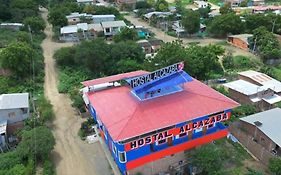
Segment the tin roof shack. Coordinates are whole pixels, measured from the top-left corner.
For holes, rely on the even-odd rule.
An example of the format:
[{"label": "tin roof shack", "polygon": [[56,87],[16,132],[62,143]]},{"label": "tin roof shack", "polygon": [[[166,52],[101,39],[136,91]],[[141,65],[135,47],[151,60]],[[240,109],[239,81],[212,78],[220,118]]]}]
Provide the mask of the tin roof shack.
[{"label": "tin roof shack", "polygon": [[23,126],[23,121],[29,117],[29,94],[27,93],[15,93],[13,94],[4,94],[0,95],[0,121],[7,120],[7,127],[8,135],[12,133]]},{"label": "tin roof shack", "polygon": [[[252,137],[252,140],[269,152],[273,155],[281,156],[281,136],[280,132],[281,120],[281,109],[279,108],[275,108],[270,110],[251,115],[246,117],[240,118],[239,127],[251,137]],[[253,154],[260,159],[263,158],[260,154],[261,154],[261,151],[254,151],[253,149]]]},{"label": "tin roof shack", "polygon": [[126,25],[124,21],[122,20],[120,21],[110,21],[102,22],[101,24],[103,28],[104,32],[104,35],[109,37],[110,36],[117,35],[115,34],[119,33],[122,27],[126,27]]},{"label": "tin roof shack", "polygon": [[96,0],[76,0],[79,5],[94,5],[96,2]]},{"label": "tin roof shack", "polygon": [[25,26],[21,23],[1,23],[0,26],[0,28],[6,29],[10,29],[13,30],[18,31]]},{"label": "tin roof shack", "polygon": [[163,44],[163,41],[158,39],[154,39],[150,40],[141,40],[137,41],[137,42],[142,48],[145,53],[146,54],[150,54],[155,53],[160,49],[162,44]]},{"label": "tin roof shack", "polygon": [[239,35],[234,35],[228,36],[227,41],[229,43],[239,48],[244,50],[249,51],[249,39],[254,36],[251,34],[241,34]]},{"label": "tin roof shack", "polygon": [[77,24],[81,22],[81,18],[84,18],[90,20],[88,21],[92,21],[92,17],[93,15],[85,13],[81,13],[81,14],[78,12],[73,12],[75,13],[71,13],[71,14],[66,16],[67,20],[69,25],[73,25]]},{"label": "tin roof shack", "polygon": [[137,0],[115,0],[116,3],[118,7],[119,5],[119,8],[124,9],[128,9],[130,10],[135,9]]}]

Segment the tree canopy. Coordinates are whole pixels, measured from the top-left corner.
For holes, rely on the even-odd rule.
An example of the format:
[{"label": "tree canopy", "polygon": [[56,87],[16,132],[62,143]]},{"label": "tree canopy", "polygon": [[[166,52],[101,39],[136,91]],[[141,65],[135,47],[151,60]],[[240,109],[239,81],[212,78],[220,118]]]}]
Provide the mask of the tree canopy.
[{"label": "tree canopy", "polygon": [[42,18],[38,17],[28,17],[26,18],[25,18],[23,22],[25,26],[26,27],[30,26],[31,31],[36,33],[43,32],[43,30],[44,30],[46,26],[45,22]]},{"label": "tree canopy", "polygon": [[244,29],[244,25],[241,20],[239,16],[238,16],[233,13],[229,13],[227,14],[218,16],[214,17],[214,18],[207,27],[207,30],[212,34],[217,37],[226,37],[228,33],[229,34],[238,34],[243,33]]},{"label": "tree canopy", "polygon": [[190,34],[193,34],[199,31],[200,27],[200,13],[198,11],[186,10],[183,15],[182,20],[181,22],[186,31]]},{"label": "tree canopy", "polygon": [[173,64],[180,61],[185,61],[185,70],[192,76],[196,78],[201,80],[205,80],[209,78],[214,73],[221,73],[222,71],[221,65],[218,61],[218,56],[222,56],[225,50],[221,47],[216,45],[202,46],[195,45],[191,45],[185,48],[181,44],[178,40],[170,43],[165,43],[158,52],[156,56],[152,60],[150,64],[150,70],[153,70]]},{"label": "tree canopy", "polygon": [[279,42],[276,36],[272,33],[268,31],[267,30],[265,27],[259,27],[253,31],[254,36],[253,41],[254,43],[253,50],[257,51],[261,56],[264,61],[268,60],[269,59],[277,59],[281,58],[281,47]]},{"label": "tree canopy", "polygon": [[9,69],[15,73],[17,77],[23,77],[29,74],[30,74],[31,64],[31,63],[34,53],[33,49],[31,48],[29,44],[20,42],[15,42],[10,44],[0,52],[0,60],[2,64],[2,67],[5,68]]},{"label": "tree canopy", "polygon": [[269,162],[269,170],[273,173],[275,173],[275,175],[281,175],[281,158],[279,157],[273,157],[275,158],[271,158]]},{"label": "tree canopy", "polygon": [[122,28],[120,32],[113,37],[113,39],[115,42],[126,41],[131,40],[133,41],[138,39],[138,37],[137,33],[135,29],[131,29],[127,27],[123,27],[125,28]]},{"label": "tree canopy", "polygon": [[154,6],[155,6],[155,10],[158,11],[168,11],[168,9],[169,5],[167,1],[163,0],[157,0]]}]

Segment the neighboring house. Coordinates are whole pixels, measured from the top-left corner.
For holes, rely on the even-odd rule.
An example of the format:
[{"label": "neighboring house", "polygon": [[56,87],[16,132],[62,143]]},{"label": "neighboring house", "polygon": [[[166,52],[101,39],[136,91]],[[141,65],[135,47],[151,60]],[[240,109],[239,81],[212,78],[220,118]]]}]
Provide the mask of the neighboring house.
[{"label": "neighboring house", "polygon": [[261,13],[270,12],[277,13],[277,15],[280,11],[281,10],[281,6],[276,6],[273,5],[269,6],[257,6],[253,8],[253,13]]},{"label": "neighboring house", "polygon": [[234,35],[228,36],[227,40],[228,42],[229,43],[235,46],[244,50],[249,51],[249,38],[253,37],[253,35],[251,34],[240,34],[238,35]]},{"label": "neighboring house", "polygon": [[16,93],[12,94],[4,94],[0,95],[0,121],[7,121],[7,133],[10,134],[14,132],[19,128],[23,127],[23,121],[29,117],[29,94],[27,93]]},{"label": "neighboring house", "polygon": [[208,12],[209,17],[213,17],[221,15],[220,11],[218,9],[216,10],[212,10],[209,14]]},{"label": "neighboring house", "polygon": [[198,1],[194,1],[194,5],[195,4],[197,8],[207,8],[208,7],[208,3],[204,1],[199,1],[201,0]]},{"label": "neighboring house", "polygon": [[124,8],[135,9],[137,0],[115,0],[116,4],[121,8]]},{"label": "neighboring house", "polygon": [[115,15],[92,15],[92,17],[93,23],[97,24],[98,23],[109,21],[115,21]]},{"label": "neighboring house", "polygon": [[[267,151],[276,156],[281,156],[281,136],[280,132],[281,120],[281,109],[279,108],[275,108],[270,110],[251,115],[246,117],[240,118],[240,125],[241,130],[244,130],[247,134],[247,135],[251,136],[254,141],[261,146]],[[256,157],[260,157],[259,155],[255,155],[255,154],[256,153],[252,152]]]},{"label": "neighboring house", "polygon": [[187,32],[186,31],[181,24],[182,23],[178,20],[179,21],[174,21],[172,24],[172,28],[176,33],[177,37],[183,37],[187,36]]},{"label": "neighboring house", "polygon": [[265,5],[265,0],[250,0],[252,1],[252,5],[255,6],[260,6]]},{"label": "neighboring house", "polygon": [[276,107],[273,105],[281,101],[281,97],[279,95],[275,94],[273,90],[271,90],[275,88],[271,86],[259,86],[243,80],[238,80],[224,84],[225,87],[227,87],[231,98],[243,104],[249,104],[253,105],[260,111],[261,111],[269,109]]},{"label": "neighboring house", "polygon": [[115,15],[93,15],[85,13],[81,13],[81,14],[76,12],[75,13],[71,13],[71,14],[66,16],[67,20],[68,20],[68,24],[72,25],[77,24],[81,22],[81,18],[83,18],[87,19],[92,23],[99,23],[107,21],[114,21],[115,19]]},{"label": "neighboring house", "polygon": [[225,0],[225,3],[230,3],[231,7],[239,7],[241,3],[242,2],[245,0]]},{"label": "neighboring house", "polygon": [[126,27],[126,25],[124,21],[123,20],[121,21],[110,21],[102,22],[101,24],[103,28],[104,32],[104,35],[107,36],[112,36],[120,32],[121,28]]},{"label": "neighboring house", "polygon": [[15,30],[16,31],[20,30],[23,26],[24,28],[24,24],[20,23],[1,23],[0,26],[0,28],[7,29]]},{"label": "neighboring house", "polygon": [[60,33],[61,33],[60,39],[61,41],[70,42],[77,41],[85,39],[92,39],[96,37],[97,37],[98,33],[103,31],[101,24],[91,24],[83,23],[79,23],[75,25],[73,25],[65,26],[60,29]]},{"label": "neighboring house", "polygon": [[162,44],[163,44],[163,41],[158,39],[155,39],[151,40],[141,40],[136,42],[142,47],[142,48],[146,55],[147,54],[151,54],[155,53],[160,49]]},{"label": "neighboring house", "polygon": [[246,71],[238,73],[238,75],[239,79],[244,80],[257,85],[260,86],[265,86],[272,87],[272,90],[277,94],[281,96],[281,82],[263,73],[251,70],[247,70],[249,71]]},{"label": "neighboring house", "polygon": [[155,12],[150,12],[144,15],[144,18],[147,20],[149,20],[153,17],[167,17],[173,14],[174,13],[168,12],[163,12],[153,11]]},{"label": "neighboring house", "polygon": [[96,0],[77,0],[77,3],[80,5],[92,5],[96,3]]},{"label": "neighboring house", "polygon": [[83,17],[87,19],[91,20],[93,15],[85,13],[81,13],[81,14],[77,12],[73,12],[75,13],[71,13],[71,14],[66,16],[68,23],[68,24],[73,25],[79,23],[80,23],[81,20],[79,19]]}]

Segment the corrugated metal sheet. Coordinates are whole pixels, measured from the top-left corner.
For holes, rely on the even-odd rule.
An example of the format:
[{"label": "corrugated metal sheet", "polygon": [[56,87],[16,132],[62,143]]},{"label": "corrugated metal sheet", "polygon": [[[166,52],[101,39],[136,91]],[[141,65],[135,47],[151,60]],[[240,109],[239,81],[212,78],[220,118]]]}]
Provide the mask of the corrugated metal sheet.
[{"label": "corrugated metal sheet", "polygon": [[0,95],[0,109],[7,109],[24,108],[28,108],[29,106],[29,94],[27,93],[16,93],[12,94],[4,94]]},{"label": "corrugated metal sheet", "polygon": [[[278,145],[281,146],[281,132],[280,128],[281,124],[281,110],[280,108],[277,108],[273,109],[255,114],[242,118],[239,119],[253,125],[254,125],[266,135],[274,142]],[[256,126],[254,122],[258,122],[262,123],[261,126]]]}]

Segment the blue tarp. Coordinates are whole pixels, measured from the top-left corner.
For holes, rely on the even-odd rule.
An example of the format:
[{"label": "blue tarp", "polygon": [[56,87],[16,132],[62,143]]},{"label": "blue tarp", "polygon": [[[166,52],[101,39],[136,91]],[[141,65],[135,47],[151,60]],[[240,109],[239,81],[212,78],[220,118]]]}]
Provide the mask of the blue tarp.
[{"label": "blue tarp", "polygon": [[157,79],[148,83],[142,85],[134,88],[133,90],[134,90],[136,94],[149,91],[153,91],[167,87],[171,87],[174,86],[188,82],[192,81],[193,80],[191,76],[189,75],[184,71],[179,71],[169,76],[161,78],[162,79]]}]

